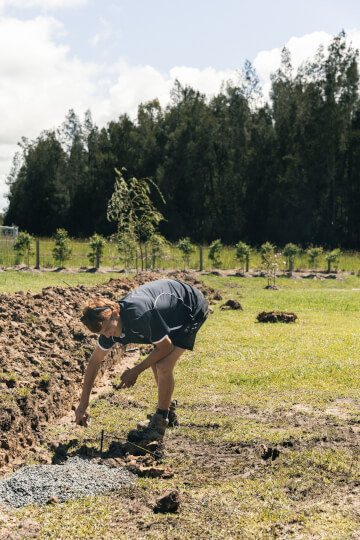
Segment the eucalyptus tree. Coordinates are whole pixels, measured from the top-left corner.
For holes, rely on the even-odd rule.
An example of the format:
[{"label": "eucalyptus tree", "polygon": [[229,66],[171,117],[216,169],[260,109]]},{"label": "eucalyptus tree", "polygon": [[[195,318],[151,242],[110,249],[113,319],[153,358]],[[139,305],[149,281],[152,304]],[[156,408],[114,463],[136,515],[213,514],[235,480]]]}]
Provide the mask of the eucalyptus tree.
[{"label": "eucalyptus tree", "polygon": [[141,255],[142,269],[144,258],[143,247],[157,231],[159,223],[163,220],[162,214],[155,206],[151,198],[152,187],[162,199],[165,202],[159,189],[155,183],[149,178],[141,178],[131,177],[126,180],[123,174],[126,170],[125,166],[121,170],[115,169],[116,176],[113,194],[112,194],[108,204],[107,215],[108,220],[116,223],[118,236],[127,235],[136,239]]}]

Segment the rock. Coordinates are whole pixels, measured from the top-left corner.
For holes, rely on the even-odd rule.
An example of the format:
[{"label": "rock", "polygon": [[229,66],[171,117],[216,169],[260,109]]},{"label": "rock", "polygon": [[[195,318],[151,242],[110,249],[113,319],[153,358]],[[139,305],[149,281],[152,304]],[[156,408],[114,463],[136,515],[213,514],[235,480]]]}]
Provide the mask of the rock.
[{"label": "rock", "polygon": [[141,477],[156,478],[172,478],[174,475],[172,471],[163,467],[153,466],[145,466],[132,462],[127,465],[124,468],[130,472],[137,475]]},{"label": "rock", "polygon": [[53,504],[58,504],[59,502],[59,500],[57,496],[53,496],[48,499],[46,504],[50,505]]},{"label": "rock", "polygon": [[261,445],[262,451],[261,457],[263,460],[267,460],[271,458],[272,461],[274,461],[280,454],[279,450],[276,448],[268,447],[265,445]]},{"label": "rock", "polygon": [[174,490],[169,490],[162,495],[157,499],[153,509],[155,513],[175,513],[180,511],[180,495],[177,489],[172,489]]}]

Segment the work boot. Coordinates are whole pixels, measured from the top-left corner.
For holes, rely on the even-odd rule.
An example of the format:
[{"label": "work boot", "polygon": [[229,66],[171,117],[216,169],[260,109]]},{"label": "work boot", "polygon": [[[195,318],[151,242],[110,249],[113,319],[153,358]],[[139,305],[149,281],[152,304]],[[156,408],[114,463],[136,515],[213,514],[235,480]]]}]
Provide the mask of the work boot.
[{"label": "work boot", "polygon": [[150,421],[152,418],[154,413],[152,414],[147,414],[147,420],[141,421],[137,424],[137,430],[142,431],[147,428],[149,427]]},{"label": "work boot", "polygon": [[141,441],[161,441],[164,437],[166,428],[168,427],[168,420],[166,419],[160,414],[155,413],[151,418],[147,427],[142,430],[133,430],[129,432],[128,436],[128,440],[135,443]]},{"label": "work boot", "polygon": [[168,417],[168,426],[170,427],[174,427],[179,426],[179,422],[176,413],[177,400],[172,400],[170,404],[169,412]]},{"label": "work boot", "polygon": [[[171,401],[169,410],[168,419],[168,427],[174,427],[179,426],[179,422],[176,413],[177,399],[176,401],[175,399]],[[137,424],[137,430],[141,431],[149,427],[150,421],[153,415],[152,414],[148,414],[147,416],[148,420],[146,420],[142,421]]]},{"label": "work boot", "polygon": [[137,424],[137,429],[138,431],[142,431],[147,428],[149,427],[151,417],[153,416],[151,415],[147,415],[148,419],[149,420],[146,420],[142,421]]}]

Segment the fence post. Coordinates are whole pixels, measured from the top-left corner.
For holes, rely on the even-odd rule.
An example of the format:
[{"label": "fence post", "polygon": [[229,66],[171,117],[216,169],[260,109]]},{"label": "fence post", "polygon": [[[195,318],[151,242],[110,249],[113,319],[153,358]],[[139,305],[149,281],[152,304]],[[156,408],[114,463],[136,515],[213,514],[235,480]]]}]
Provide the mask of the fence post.
[{"label": "fence post", "polygon": [[203,247],[201,244],[199,248],[200,254],[200,273],[203,269]]},{"label": "fence post", "polygon": [[35,268],[38,269],[40,268],[40,246],[38,238],[36,241],[36,264]]}]

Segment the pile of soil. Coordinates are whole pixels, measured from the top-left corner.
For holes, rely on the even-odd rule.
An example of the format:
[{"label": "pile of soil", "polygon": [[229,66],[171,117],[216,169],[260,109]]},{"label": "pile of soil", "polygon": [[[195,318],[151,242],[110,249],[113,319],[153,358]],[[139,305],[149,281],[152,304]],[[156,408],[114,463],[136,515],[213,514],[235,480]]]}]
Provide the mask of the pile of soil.
[{"label": "pile of soil", "polygon": [[288,323],[295,322],[298,318],[296,314],[291,312],[285,312],[275,311],[267,312],[263,311],[257,315],[257,321],[262,323],[269,322],[273,323],[278,322],[283,322]]},{"label": "pile of soil", "polygon": [[[87,287],[81,285],[76,287],[48,287],[37,293],[19,291],[12,295],[4,293],[0,297],[0,473],[21,464],[25,456],[40,459],[43,451],[39,445],[42,441],[42,434],[48,423],[62,417],[77,405],[87,362],[97,342],[97,335],[90,333],[80,322],[79,317],[82,305],[92,296],[104,296],[114,299],[118,299],[141,284],[161,278],[159,273],[141,273],[134,278],[113,279],[101,286]],[[210,300],[215,291],[206,287],[191,274],[174,271],[169,277],[185,281],[198,287]],[[117,343],[109,353],[102,365],[100,374],[118,362],[124,354],[124,347]]]},{"label": "pile of soil", "polygon": [[241,310],[243,309],[241,305],[238,301],[233,299],[230,299],[222,305],[221,306],[220,308],[223,310]]}]

